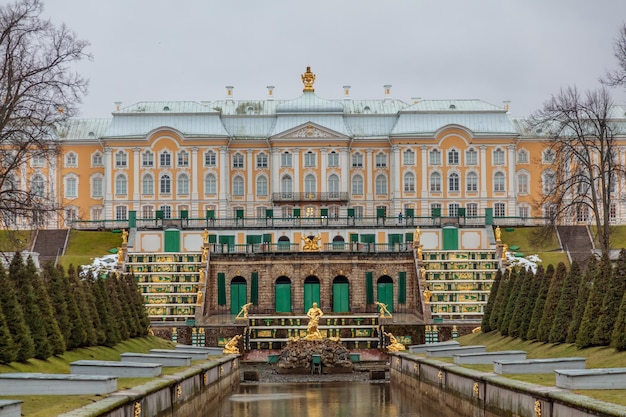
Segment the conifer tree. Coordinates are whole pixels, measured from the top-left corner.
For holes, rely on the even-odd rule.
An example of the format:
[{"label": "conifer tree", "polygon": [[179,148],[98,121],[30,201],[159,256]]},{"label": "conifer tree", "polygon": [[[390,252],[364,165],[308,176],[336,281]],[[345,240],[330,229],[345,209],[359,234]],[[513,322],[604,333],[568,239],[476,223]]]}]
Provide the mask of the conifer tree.
[{"label": "conifer tree", "polygon": [[535,273],[527,270],[527,275],[529,275],[530,281],[528,293],[525,298],[524,308],[522,312],[522,318],[519,331],[521,340],[528,340],[528,332],[536,301],[537,300],[540,287],[544,279],[544,271],[543,266],[539,265]]},{"label": "conifer tree", "polygon": [[138,319],[138,329],[137,336],[145,336],[149,334],[150,321],[145,308],[143,296],[140,291],[134,277],[127,273],[124,277],[130,292],[132,303],[134,307],[135,312]]},{"label": "conifer tree", "polygon": [[70,317],[69,313],[71,300],[73,300],[73,294],[68,290],[70,285],[66,285],[64,273],[62,266],[55,266],[51,262],[45,264],[42,271],[42,278],[47,290],[50,300],[50,302],[54,309],[54,315],[63,338],[64,344],[67,349],[74,349],[69,344],[71,329]]},{"label": "conifer tree", "polygon": [[586,348],[594,345],[593,335],[597,326],[605,291],[608,289],[608,283],[611,278],[612,272],[612,266],[607,254],[605,252],[601,259],[593,279],[593,284],[589,295],[576,340],[576,346],[580,348]]},{"label": "conifer tree", "polygon": [[619,309],[623,295],[626,290],[626,250],[622,249],[614,268],[607,283],[606,291],[604,291],[602,304],[598,315],[597,324],[594,333],[592,343],[597,346],[608,346],[611,342],[615,320],[618,315]]},{"label": "conifer tree", "polygon": [[[12,281],[3,267],[0,263],[0,300],[8,327],[14,342],[16,349],[16,361],[23,362],[33,357],[34,353],[34,342],[24,316],[24,312],[18,294]],[[19,259],[22,259],[20,254]]]},{"label": "conifer tree", "polygon": [[65,352],[65,342],[55,316],[55,312],[46,288],[34,262],[31,256],[28,256],[26,264],[26,273],[32,277],[32,283],[34,292],[39,308],[44,329],[46,333],[46,337],[51,350],[52,355],[59,355]]},{"label": "conifer tree", "polygon": [[508,283],[508,277],[509,271],[504,271],[498,270],[496,274],[496,279],[498,279],[498,275],[500,275],[500,283],[497,292],[495,296],[495,300],[493,308],[490,316],[489,325],[492,330],[499,330],[498,324],[503,313],[503,306],[506,294]]},{"label": "conifer tree", "polygon": [[506,297],[506,306],[504,310],[504,315],[502,320],[499,325],[499,329],[502,336],[508,336],[509,325],[516,303],[517,298],[519,294],[518,279],[518,272],[512,271],[510,274],[509,284],[507,290],[508,295]]},{"label": "conifer tree", "polygon": [[113,313],[112,305],[107,292],[104,280],[103,278],[95,278],[94,283],[94,293],[96,301],[97,311],[98,311],[105,336],[105,340],[103,344],[106,346],[113,346],[121,341],[121,338],[118,323]]},{"label": "conifer tree", "polygon": [[518,339],[521,335],[521,331],[523,316],[523,314],[527,300],[529,290],[532,284],[532,274],[524,268],[521,268],[518,273],[518,280],[519,293],[517,297],[511,318],[509,324],[508,335]]},{"label": "conifer tree", "polygon": [[570,270],[564,283],[562,289],[554,316],[548,341],[551,343],[562,343],[566,341],[569,324],[572,322],[576,303],[576,297],[582,278],[582,273],[578,262],[574,260],[571,265]]},{"label": "conifer tree", "polygon": [[72,298],[68,298],[68,313],[70,318],[71,326],[70,338],[68,342],[68,349],[74,349],[80,347],[90,346],[88,339],[88,331],[93,328],[88,319],[89,310],[85,293],[84,286],[78,275],[78,271],[70,264],[67,274],[67,285]]},{"label": "conifer tree", "polygon": [[543,312],[550,283],[554,274],[554,268],[551,263],[546,269],[540,284],[530,322],[528,327],[527,340],[536,340],[539,325]]},{"label": "conifer tree", "polygon": [[499,286],[502,279],[502,274],[499,269],[497,272],[488,297],[487,303],[485,306],[483,315],[481,323],[481,330],[484,334],[494,330],[490,325],[490,318],[492,313],[496,298]]},{"label": "conifer tree", "polygon": [[562,293],[564,282],[567,276],[567,269],[564,263],[560,262],[557,266],[556,270],[551,280],[547,294],[541,319],[540,318],[537,334],[537,340],[544,342],[548,342],[549,337],[557,307],[561,293]]},{"label": "conifer tree", "polygon": [[117,324],[120,340],[127,340],[130,336],[130,331],[128,325],[129,321],[128,310],[123,306],[122,299],[123,296],[119,290],[117,277],[113,273],[109,273],[104,280],[104,282],[111,308],[111,312]]},{"label": "conifer tree", "polygon": [[16,360],[16,348],[4,315],[2,311],[2,306],[0,302],[0,363],[8,364]]},{"label": "conifer tree", "polygon": [[626,292],[625,292],[622,299],[617,317],[614,325],[612,337],[610,346],[618,351],[622,351],[626,350]]},{"label": "conifer tree", "polygon": [[104,345],[106,338],[105,328],[103,322],[101,321],[100,314],[98,307],[96,293],[97,293],[96,280],[97,279],[94,274],[88,273],[82,282],[83,284],[85,300],[87,304],[84,311],[85,316],[89,321],[93,330],[92,334],[89,337],[90,345]]},{"label": "conifer tree", "polygon": [[135,300],[133,292],[133,287],[130,286],[130,282],[128,279],[128,274],[123,274],[118,280],[118,286],[120,294],[122,294],[122,302],[127,312],[129,319],[128,325],[131,338],[142,336],[141,325],[141,319],[135,305]]},{"label": "conifer tree", "polygon": [[585,310],[589,294],[593,285],[593,277],[595,276],[598,265],[597,259],[593,256],[589,260],[585,271],[582,275],[579,287],[576,294],[576,303],[573,310],[572,319],[567,332],[566,343],[575,343],[580,327]]}]

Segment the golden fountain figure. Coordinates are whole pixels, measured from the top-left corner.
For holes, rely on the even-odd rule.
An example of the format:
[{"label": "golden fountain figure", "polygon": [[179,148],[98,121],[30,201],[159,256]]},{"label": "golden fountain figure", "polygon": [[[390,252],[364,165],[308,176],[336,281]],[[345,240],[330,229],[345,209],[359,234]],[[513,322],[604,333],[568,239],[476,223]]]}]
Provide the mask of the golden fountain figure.
[{"label": "golden fountain figure", "polygon": [[236,319],[244,319],[248,318],[248,309],[254,304],[252,303],[247,303],[242,306],[240,311],[235,318]]},{"label": "golden fountain figure", "polygon": [[302,83],[303,81],[304,87],[303,92],[314,92],[314,90],[313,85],[315,81],[316,75],[311,72],[310,67],[308,65],[305,73],[301,75]]},{"label": "golden fountain figure", "polygon": [[388,317],[392,317],[392,315],[389,311],[386,304],[377,301],[375,304],[379,307],[379,317],[381,318]]},{"label": "golden fountain figure", "polygon": [[303,251],[319,251],[320,247],[318,242],[321,240],[321,236],[317,235],[318,236],[304,236],[301,238],[303,241]]},{"label": "golden fountain figure", "polygon": [[310,319],[307,328],[307,335],[304,339],[311,340],[322,339],[323,337],[320,332],[318,328],[320,318],[324,315],[323,311],[319,308],[317,303],[313,301],[312,307],[308,310],[307,315]]},{"label": "golden fountain figure", "polygon": [[127,229],[123,229],[122,232],[122,244],[127,244],[128,242],[128,235],[129,233]]},{"label": "golden fountain figure", "polygon": [[423,295],[425,304],[430,304],[430,300],[432,296],[432,294],[428,287],[426,287],[423,292]]},{"label": "golden fountain figure", "polygon": [[387,347],[387,351],[389,352],[393,352],[402,351],[406,350],[405,346],[401,343],[397,341],[397,340],[393,334],[388,332],[383,332],[384,334],[385,335],[389,337],[390,343]]},{"label": "golden fountain figure", "polygon": [[240,340],[242,336],[240,335],[235,335],[234,337],[227,342],[223,350],[224,355],[225,354],[239,354],[240,352],[238,347],[239,341]]}]

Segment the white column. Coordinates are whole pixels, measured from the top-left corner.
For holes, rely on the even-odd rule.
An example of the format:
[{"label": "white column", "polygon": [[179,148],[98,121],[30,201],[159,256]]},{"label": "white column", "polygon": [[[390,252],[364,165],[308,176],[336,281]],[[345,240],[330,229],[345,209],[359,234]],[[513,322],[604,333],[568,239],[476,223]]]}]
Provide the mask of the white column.
[{"label": "white column", "polygon": [[300,175],[300,150],[297,148],[293,150],[293,162],[292,160],[294,173],[293,184],[293,192],[299,192],[301,191],[300,186],[300,180],[301,182]]},{"label": "white column", "polygon": [[[392,147],[392,151],[390,163],[391,183],[391,188],[392,190],[391,197],[395,204],[395,200],[400,198],[401,192],[401,185],[402,183],[400,167],[400,146],[394,145]],[[397,207],[392,208],[394,214],[397,210]]]},{"label": "white column", "polygon": [[340,178],[341,184],[341,190],[339,191],[346,192],[350,192],[350,178],[349,157],[349,153],[347,148],[340,148],[340,158],[341,180]]},{"label": "white column", "polygon": [[[480,193],[481,199],[484,205],[484,200],[487,196],[487,166],[486,149],[486,145],[481,145],[480,148],[480,154],[478,163],[480,167]],[[483,206],[486,207],[486,205]]]},{"label": "white column", "polygon": [[322,147],[321,152],[321,159],[320,163],[321,169],[321,175],[319,180],[321,183],[319,188],[322,193],[328,191],[327,168],[327,149]]},{"label": "white column", "polygon": [[204,217],[204,215],[198,211],[198,203],[199,199],[198,192],[198,183],[202,182],[198,177],[198,147],[193,147],[192,149],[190,161],[192,173],[190,180],[191,182],[191,199],[190,216],[194,216],[194,213],[198,217]]},{"label": "white column", "polygon": [[373,161],[374,157],[373,153],[373,149],[366,149],[366,159],[364,163],[365,180],[367,184],[366,205],[364,215],[367,216],[371,216],[375,215],[374,186],[374,163]]},{"label": "white column", "polygon": [[516,202],[516,188],[515,190],[516,174],[515,151],[516,147],[513,143],[508,146],[508,177],[509,175],[508,184],[508,202],[507,206],[508,216],[515,216]]},{"label": "white column", "polygon": [[[428,205],[428,198],[430,189],[429,186],[428,163],[428,147],[424,145],[420,147],[421,155],[421,167],[420,167],[422,188],[421,193],[421,211],[420,216],[430,216],[430,211]],[[415,213],[416,217],[419,213]]]},{"label": "white column", "polygon": [[271,157],[270,166],[270,182],[271,186],[270,193],[276,193],[280,191],[280,175],[279,171],[280,165],[280,153],[278,149],[271,149],[270,152]]},{"label": "white column", "polygon": [[105,197],[104,202],[104,219],[109,220],[113,219],[113,215],[112,202],[113,196],[112,192],[113,188],[113,155],[112,150],[109,146],[104,149],[105,156],[104,161],[104,172],[105,176],[104,181],[104,193]]},{"label": "white column", "polygon": [[245,171],[247,180],[247,193],[246,201],[249,203],[253,201],[253,194],[254,196],[253,189],[254,171],[253,154],[253,150],[249,148],[246,152],[247,154],[246,167]]},{"label": "white column", "polygon": [[226,213],[229,207],[227,207],[228,197],[230,195],[229,188],[228,180],[230,177],[230,170],[228,148],[226,147],[219,147],[219,167],[218,171],[219,179],[218,178],[219,186],[219,193],[220,207],[217,209],[222,213]]},{"label": "white column", "polygon": [[141,148],[133,148],[133,204],[131,210],[139,211],[140,209],[135,205],[139,204],[140,192],[140,158]]}]

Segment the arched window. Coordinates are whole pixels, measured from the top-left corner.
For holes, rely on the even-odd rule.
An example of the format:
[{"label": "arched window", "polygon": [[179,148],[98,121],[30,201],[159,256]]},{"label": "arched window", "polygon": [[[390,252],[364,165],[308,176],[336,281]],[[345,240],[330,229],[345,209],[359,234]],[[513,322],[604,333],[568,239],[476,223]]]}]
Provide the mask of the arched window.
[{"label": "arched window", "polygon": [[263,153],[258,154],[256,158],[256,164],[257,168],[267,168],[268,166],[268,158],[267,154],[262,152]]},{"label": "arched window", "polygon": [[376,195],[386,195],[387,193],[387,180],[385,176],[381,174],[377,176],[375,181]]},{"label": "arched window", "polygon": [[498,148],[497,149],[493,151],[493,164],[496,165],[504,165],[505,161],[505,153],[502,149]]},{"label": "arched window", "polygon": [[352,179],[352,194],[355,195],[363,195],[363,177],[360,175],[355,175]]},{"label": "arched window", "polygon": [[438,149],[434,149],[430,151],[429,156],[429,164],[432,165],[440,165],[441,163],[441,153]]},{"label": "arched window", "polygon": [[244,181],[242,177],[238,175],[233,178],[233,196],[244,196]]},{"label": "arched window", "polygon": [[466,161],[465,160],[466,165],[477,165],[478,158],[477,151],[473,148],[471,148],[467,150],[465,155]]},{"label": "arched window", "polygon": [[309,175],[306,175],[304,183],[305,189],[304,191],[308,193],[315,192],[316,192],[316,179],[314,175],[310,174],[307,174]]},{"label": "arched window", "polygon": [[171,179],[169,175],[165,174],[161,176],[160,181],[160,193],[163,194],[170,194],[171,192]]},{"label": "arched window", "polygon": [[352,155],[352,167],[355,168],[362,168],[363,166],[363,155],[360,153],[358,152]]},{"label": "arched window", "polygon": [[216,176],[213,174],[207,174],[205,177],[205,194],[212,195],[218,194],[217,193],[217,185]]},{"label": "arched window", "polygon": [[283,193],[285,198],[290,197],[291,197],[292,189],[292,179],[290,175],[284,175],[281,179],[281,193]]},{"label": "arched window", "polygon": [[189,193],[189,179],[188,175],[183,173],[178,176],[177,181],[177,193],[180,195],[188,195]]},{"label": "arched window", "polygon": [[217,161],[216,154],[214,151],[207,151],[204,156],[204,165],[208,167],[214,167],[217,165],[216,162]]},{"label": "arched window", "polygon": [[69,152],[66,156],[65,163],[67,167],[76,167],[78,163],[77,162],[77,157],[76,153],[72,152]]},{"label": "arched window", "polygon": [[115,155],[115,167],[118,168],[125,168],[127,165],[127,154],[124,152],[120,150]]},{"label": "arched window", "polygon": [[102,198],[104,194],[103,195],[104,185],[104,181],[103,177],[99,174],[95,174],[91,179],[91,196],[94,198]]},{"label": "arched window", "polygon": [[454,149],[452,149],[448,151],[448,165],[458,165],[459,163],[459,154],[458,150]]},{"label": "arched window", "polygon": [[154,193],[154,179],[152,175],[150,174],[145,174],[142,179],[142,194],[145,195],[153,195]]},{"label": "arched window", "polygon": [[256,191],[257,196],[267,196],[268,194],[268,182],[267,177],[266,177],[262,175],[257,178],[257,182]]},{"label": "arched window", "polygon": [[518,194],[528,194],[529,192],[529,177],[527,173],[523,172],[518,174],[517,179],[517,188]]},{"label": "arched window", "polygon": [[337,197],[340,189],[339,178],[337,175],[333,174],[329,176],[328,181],[328,192],[332,194],[330,195],[336,195]]},{"label": "arched window", "polygon": [[65,197],[68,198],[76,198],[78,195],[78,182],[77,178],[73,175],[71,175],[65,178]]},{"label": "arched window", "polygon": [[103,164],[103,157],[102,153],[98,152],[95,152],[92,156],[92,166],[97,167],[102,166]]},{"label": "arched window", "polygon": [[406,165],[414,165],[415,163],[415,152],[410,149],[409,149],[403,152],[403,164]]},{"label": "arched window", "polygon": [[375,164],[376,168],[385,168],[387,165],[387,156],[383,152],[379,152],[381,153],[376,154],[375,159]]},{"label": "arched window", "polygon": [[182,150],[178,153],[177,160],[177,165],[180,167],[185,167],[189,166],[189,154],[186,150]]},{"label": "arched window", "polygon": [[494,192],[504,192],[505,190],[505,177],[504,173],[500,172],[496,172],[494,176]]},{"label": "arched window", "polygon": [[466,180],[467,184],[466,189],[468,192],[476,192],[478,188],[478,175],[474,172],[470,172],[467,174],[467,178]]},{"label": "arched window", "polygon": [[154,165],[154,155],[150,150],[146,150],[142,155],[142,166],[145,167],[153,167]]},{"label": "arched window", "polygon": [[32,194],[36,197],[45,197],[45,183],[44,178],[40,175],[34,175],[31,181],[32,185],[31,186],[31,190]]},{"label": "arched window", "polygon": [[160,166],[163,167],[170,167],[171,165],[171,155],[168,151],[164,151],[160,153]]},{"label": "arched window", "polygon": [[122,174],[118,174],[115,179],[115,194],[119,196],[122,196],[127,194],[127,181],[126,176]]},{"label": "arched window", "polygon": [[549,170],[544,172],[542,176],[543,187],[543,193],[547,195],[553,194],[555,190],[556,186],[556,178],[555,173]]},{"label": "arched window", "polygon": [[459,175],[456,173],[451,173],[449,177],[449,191],[452,192],[458,192],[460,189],[460,184]]},{"label": "arched window", "polygon": [[441,174],[438,172],[433,172],[430,176],[430,191],[433,192],[441,192]]},{"label": "arched window", "polygon": [[239,152],[234,155],[233,156],[233,168],[244,168],[244,156],[240,153]]},{"label": "arched window", "polygon": [[415,192],[415,175],[411,172],[407,172],[404,176],[404,191],[407,192]]}]

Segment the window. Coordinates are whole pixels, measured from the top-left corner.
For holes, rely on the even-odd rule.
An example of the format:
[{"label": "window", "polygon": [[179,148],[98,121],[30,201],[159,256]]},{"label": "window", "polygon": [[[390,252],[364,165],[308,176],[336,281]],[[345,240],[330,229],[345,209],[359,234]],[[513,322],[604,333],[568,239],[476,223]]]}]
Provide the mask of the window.
[{"label": "window", "polygon": [[506,211],[505,210],[506,206],[505,203],[495,203],[494,206],[494,216],[497,217],[503,217],[506,215]]},{"label": "window", "polygon": [[259,196],[267,196],[268,194],[268,182],[267,177],[263,176],[259,176],[257,179],[256,191],[256,195]]},{"label": "window", "polygon": [[433,192],[441,192],[441,174],[438,172],[433,172],[430,177],[430,191]]},{"label": "window", "polygon": [[328,166],[331,167],[339,167],[339,154],[335,153],[337,152],[332,151],[332,152],[328,154]]},{"label": "window", "polygon": [[493,151],[493,164],[496,165],[504,165],[505,161],[505,153],[502,149],[498,148],[497,149]]},{"label": "window", "polygon": [[207,151],[204,156],[204,165],[207,167],[214,167],[217,165],[216,162],[216,153],[213,151]]},{"label": "window", "polygon": [[66,178],[65,185],[65,197],[68,198],[76,198],[77,196],[77,178],[74,176],[70,176]]},{"label": "window", "polygon": [[477,192],[478,186],[478,177],[477,173],[473,172],[469,172],[467,175],[467,180],[466,178],[467,183],[466,188],[467,192]]},{"label": "window", "polygon": [[528,174],[524,173],[520,173],[517,177],[517,180],[518,194],[528,194],[529,180]]},{"label": "window", "polygon": [[354,209],[354,214],[356,219],[362,219],[364,215],[364,207],[362,206],[355,206]]},{"label": "window", "polygon": [[31,191],[35,197],[45,197],[45,183],[44,178],[40,175],[36,175],[34,176],[33,176],[31,181],[32,185],[31,186]]},{"label": "window", "polygon": [[244,196],[244,181],[242,177],[238,175],[234,177],[233,182],[233,196]]},{"label": "window", "polygon": [[292,180],[291,176],[287,175],[286,175],[281,178],[281,191],[283,198],[290,198],[292,197],[291,192],[292,194]]},{"label": "window", "polygon": [[76,208],[70,207],[72,208],[67,208],[65,211],[65,219],[66,223],[71,223],[77,220],[78,219],[77,212]]},{"label": "window", "polygon": [[526,218],[528,218],[530,210],[529,211],[529,206],[525,205],[520,205],[518,209],[519,211],[519,217]]},{"label": "window", "polygon": [[579,204],[576,208],[576,221],[579,222],[587,222],[589,219],[589,208],[588,206],[583,204]]},{"label": "window", "polygon": [[125,206],[116,206],[115,209],[115,219],[118,220],[127,220],[127,207]]},{"label": "window", "polygon": [[458,213],[459,205],[458,203],[449,203],[448,206],[448,216],[451,217],[458,217]]},{"label": "window", "polygon": [[170,167],[171,165],[171,155],[168,151],[164,151],[160,153],[160,157],[159,164],[160,162],[160,167]]},{"label": "window", "polygon": [[316,165],[316,155],[311,151],[309,151],[304,154],[304,167],[315,167]]},{"label": "window", "polygon": [[213,174],[207,174],[205,178],[205,194],[212,195],[218,194],[217,193],[217,185],[216,176]]},{"label": "window", "polygon": [[466,156],[465,154],[466,160],[466,165],[477,165],[478,155],[477,156],[477,151],[475,149],[471,148],[466,151]]},{"label": "window", "polygon": [[266,218],[267,214],[267,208],[265,207],[256,207],[256,218],[258,219],[262,219]]},{"label": "window", "polygon": [[441,153],[438,149],[434,149],[430,151],[429,156],[429,164],[432,165],[440,165],[441,163]]},{"label": "window", "polygon": [[127,167],[127,155],[126,153],[122,151],[118,151],[115,155],[115,167],[118,168],[123,168]]},{"label": "window", "polygon": [[387,180],[385,176],[383,175],[378,175],[375,181],[376,195],[386,195],[387,193]]},{"label": "window", "polygon": [[556,219],[558,215],[557,206],[553,204],[548,204],[543,207],[544,216],[552,220]]},{"label": "window", "polygon": [[311,193],[316,192],[316,177],[311,174],[307,174],[304,181],[305,190],[303,190],[307,193]]},{"label": "window", "polygon": [[328,181],[328,191],[330,195],[330,197],[334,198],[338,198],[340,189],[339,178],[337,175],[333,174],[329,176]]},{"label": "window", "polygon": [[101,207],[92,207],[90,211],[91,214],[90,217],[91,220],[103,220],[103,208]]},{"label": "window", "polygon": [[415,165],[415,152],[409,149],[403,152],[403,164],[406,165]]},{"label": "window", "polygon": [[522,164],[527,164],[529,160],[528,152],[525,150],[519,150],[517,154],[517,163]]},{"label": "window", "polygon": [[478,214],[478,204],[476,203],[468,203],[466,207],[466,216],[472,217],[476,217]]},{"label": "window", "polygon": [[178,153],[177,165],[180,167],[188,167],[189,165],[189,154],[187,151],[183,150]]},{"label": "window", "polygon": [[35,167],[44,167],[45,165],[46,159],[44,155],[40,154],[34,154],[32,157],[32,165]]},{"label": "window", "polygon": [[103,178],[100,176],[96,176],[92,178],[91,191],[91,196],[94,198],[102,198],[103,196]]},{"label": "window", "polygon": [[189,193],[189,179],[188,175],[183,173],[178,176],[177,181],[177,193],[180,195],[188,195]]},{"label": "window", "polygon": [[431,216],[437,210],[441,211],[441,203],[431,203],[430,207],[431,209]]},{"label": "window", "polygon": [[161,206],[158,209],[162,211],[165,219],[170,219],[172,216],[172,210],[171,206],[165,205]]},{"label": "window", "polygon": [[152,175],[151,174],[147,174],[142,177],[142,195],[153,195],[154,193],[154,180]]},{"label": "window", "polygon": [[415,192],[415,176],[413,173],[409,172],[404,175],[404,191],[407,192]]},{"label": "window", "polygon": [[460,186],[459,175],[456,173],[451,173],[449,177],[449,192],[457,192],[460,190]]},{"label": "window", "polygon": [[448,151],[448,165],[458,165],[459,163],[459,154],[458,150],[454,149],[452,149]]},{"label": "window", "polygon": [[292,154],[288,153],[290,152],[286,152],[282,154],[281,155],[281,167],[291,167],[292,165]]},{"label": "window", "polygon": [[233,168],[244,168],[244,157],[241,153],[237,153],[233,155]]},{"label": "window", "polygon": [[98,152],[97,152],[92,155],[92,166],[97,167],[103,166],[103,157],[102,153]]},{"label": "window", "polygon": [[617,218],[617,207],[616,203],[611,203],[609,209],[609,216],[610,222],[615,222]]},{"label": "window", "polygon": [[375,157],[375,164],[376,168],[383,168],[387,167],[387,156],[383,153],[377,153]]},{"label": "window", "polygon": [[552,149],[548,149],[544,151],[543,156],[543,163],[550,164],[555,162],[555,153]]},{"label": "window", "polygon": [[268,166],[268,158],[267,154],[263,153],[261,153],[257,155],[256,160],[256,164],[257,168],[267,168]]},{"label": "window", "polygon": [[543,193],[546,195],[550,195],[554,193],[556,186],[556,178],[554,173],[550,171],[547,171],[543,173]]},{"label": "window", "polygon": [[171,192],[171,179],[169,175],[165,174],[161,176],[160,181],[160,193],[163,194],[170,194]]},{"label": "window", "polygon": [[126,196],[127,194],[127,180],[125,175],[121,174],[120,174],[116,176],[115,181],[115,195],[118,196]]},{"label": "window", "polygon": [[352,157],[352,167],[355,168],[362,168],[363,166],[363,156],[362,154],[357,152],[358,153],[353,154]]},{"label": "window", "polygon": [[147,150],[142,155],[142,167],[153,167],[154,165],[154,155],[151,151]]},{"label": "window", "polygon": [[364,187],[363,181],[363,177],[360,175],[355,175],[352,179],[352,194],[355,195],[363,195],[363,185]]},{"label": "window", "polygon": [[150,219],[154,218],[154,207],[150,205],[147,205],[142,207],[142,218],[145,219]]},{"label": "window", "polygon": [[77,156],[74,152],[70,152],[66,155],[65,159],[65,163],[66,167],[76,167],[77,165]]},{"label": "window", "polygon": [[505,190],[505,175],[501,172],[497,172],[494,176],[494,192],[504,192]]}]

